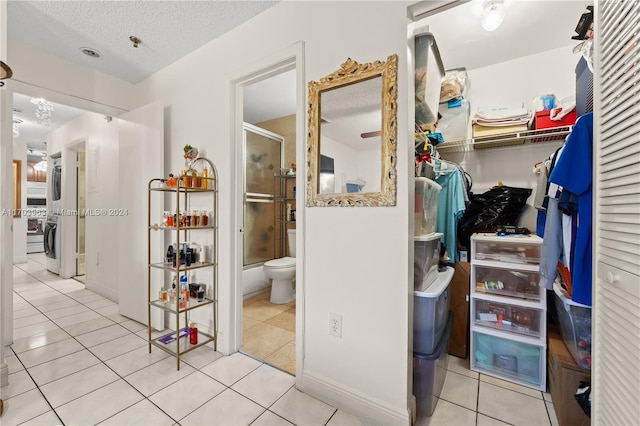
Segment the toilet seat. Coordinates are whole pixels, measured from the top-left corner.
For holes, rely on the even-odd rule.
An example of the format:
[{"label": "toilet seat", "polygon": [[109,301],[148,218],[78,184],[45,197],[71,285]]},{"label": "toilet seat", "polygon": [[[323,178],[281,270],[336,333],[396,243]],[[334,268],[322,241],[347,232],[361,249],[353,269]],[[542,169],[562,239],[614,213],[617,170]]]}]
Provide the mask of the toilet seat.
[{"label": "toilet seat", "polygon": [[284,258],[280,258],[274,259],[264,263],[264,266],[274,269],[278,269],[285,268],[295,267],[296,263],[295,260],[297,259],[290,257],[282,257]]}]

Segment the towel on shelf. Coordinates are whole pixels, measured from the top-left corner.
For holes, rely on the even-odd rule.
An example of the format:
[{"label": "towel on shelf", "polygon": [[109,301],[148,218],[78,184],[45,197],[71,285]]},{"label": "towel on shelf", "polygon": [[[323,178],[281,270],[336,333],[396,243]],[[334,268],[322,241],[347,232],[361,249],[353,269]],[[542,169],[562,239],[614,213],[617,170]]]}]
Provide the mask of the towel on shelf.
[{"label": "towel on shelf", "polygon": [[490,127],[497,127],[510,126],[527,123],[531,120],[532,115],[527,109],[523,108],[492,107],[490,108],[480,108],[474,117],[473,122],[480,125]]}]

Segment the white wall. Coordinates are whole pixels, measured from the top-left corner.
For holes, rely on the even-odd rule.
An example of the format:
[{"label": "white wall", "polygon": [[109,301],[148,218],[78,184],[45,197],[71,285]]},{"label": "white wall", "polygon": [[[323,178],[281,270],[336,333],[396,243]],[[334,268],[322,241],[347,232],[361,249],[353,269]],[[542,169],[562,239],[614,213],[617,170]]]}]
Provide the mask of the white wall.
[{"label": "white wall", "polygon": [[375,150],[360,151],[358,154],[358,176],[363,178],[366,182],[363,192],[380,192],[381,178],[381,163],[380,159],[381,155],[381,150]]},{"label": "white wall", "polygon": [[[61,152],[63,159],[62,194],[62,209],[75,210],[74,174],[69,173],[75,165],[76,154],[70,147],[84,140],[87,157],[86,174],[87,180],[86,209],[106,209],[118,207],[119,176],[118,157],[118,129],[117,119],[107,123],[103,116],[93,113],[86,113],[49,134],[47,146],[49,155]],[[116,229],[119,218],[115,216],[86,216],[86,287],[114,301],[118,301],[118,283],[116,279],[118,265]],[[75,255],[75,216],[64,216],[62,227],[62,269],[61,276],[69,276],[75,272],[75,265],[71,257]]]},{"label": "white wall", "polygon": [[346,144],[340,143],[331,138],[325,136],[321,136],[320,144],[322,148],[322,154],[326,156],[334,159],[334,174],[335,192],[346,192],[346,183],[351,180],[357,177],[357,152]]},{"label": "white wall", "polygon": [[20,93],[31,96],[44,96],[49,100],[53,102],[70,105],[91,111],[115,115],[130,109],[133,99],[131,95],[134,86],[127,82],[39,51],[29,46],[16,42],[11,42],[8,46],[8,57],[15,77],[21,81],[12,80],[13,90]]},{"label": "white wall", "polygon": [[[531,107],[531,102],[534,97],[544,94],[553,93],[560,99],[570,96],[575,96],[575,67],[580,57],[572,53],[572,46],[560,48],[473,70],[468,71],[471,88],[469,92],[472,118],[479,106],[489,106],[502,105]],[[552,154],[563,142],[529,143],[523,145],[500,148],[477,150],[461,153],[446,153],[441,156],[458,163],[473,177],[473,193],[484,193],[500,181],[509,186],[532,188],[533,192],[521,217],[520,225],[525,226],[533,232],[536,228],[537,211],[533,206],[533,200],[537,186],[536,181],[537,176],[532,173],[533,165]]]},{"label": "white wall", "polygon": [[[13,218],[13,263],[22,263],[27,262],[27,216],[23,214],[20,218]],[[13,159],[21,161],[21,209],[26,210],[27,206],[27,198],[26,194],[27,182],[27,145],[25,141],[21,140],[14,140],[13,145]]]},{"label": "white wall", "polygon": [[[298,223],[298,232],[303,228],[305,247],[303,284],[305,295],[303,349],[305,355],[301,388],[339,406],[353,406],[354,401],[372,409],[359,414],[386,413],[387,422],[408,424],[407,404],[409,327],[408,192],[409,153],[407,132],[400,131],[398,137],[398,198],[396,207],[376,208],[307,208],[304,223]],[[138,85],[140,105],[155,101],[170,105],[165,119],[166,154],[166,174],[183,168],[182,148],[187,143],[194,145],[217,165],[220,175],[220,247],[219,262],[221,347],[229,338],[233,307],[228,305],[235,291],[230,284],[231,270],[230,254],[235,248],[235,231],[229,227],[234,196],[234,146],[230,136],[228,93],[229,75],[250,69],[256,60],[304,40],[306,80],[316,80],[336,70],[349,57],[360,62],[384,60],[391,54],[399,55],[398,123],[407,123],[408,111],[407,83],[406,2],[281,2],[248,22],[162,70]],[[328,318],[331,311],[343,316],[343,337],[339,339],[328,335]],[[298,141],[298,150],[305,150],[305,141]]]}]

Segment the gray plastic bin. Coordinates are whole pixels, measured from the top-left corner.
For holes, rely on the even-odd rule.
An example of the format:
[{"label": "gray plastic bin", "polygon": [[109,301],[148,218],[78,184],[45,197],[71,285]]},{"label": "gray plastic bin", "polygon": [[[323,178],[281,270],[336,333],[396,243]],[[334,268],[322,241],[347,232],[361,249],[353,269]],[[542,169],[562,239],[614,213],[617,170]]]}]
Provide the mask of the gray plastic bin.
[{"label": "gray plastic bin", "polygon": [[444,331],[434,351],[429,354],[422,354],[414,351],[413,364],[413,393],[416,399],[417,417],[430,417],[435,409],[445,381],[448,367],[447,348],[453,320],[453,313],[449,312],[448,317]]}]

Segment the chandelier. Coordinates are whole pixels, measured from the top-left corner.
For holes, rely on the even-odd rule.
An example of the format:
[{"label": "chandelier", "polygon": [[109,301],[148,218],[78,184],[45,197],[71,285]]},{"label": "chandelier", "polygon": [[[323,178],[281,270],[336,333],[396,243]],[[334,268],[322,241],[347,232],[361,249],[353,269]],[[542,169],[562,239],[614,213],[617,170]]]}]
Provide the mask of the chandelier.
[{"label": "chandelier", "polygon": [[47,155],[43,156],[41,161],[37,163],[33,166],[35,170],[45,172],[47,171],[47,161],[46,156]]},{"label": "chandelier", "polygon": [[13,128],[12,126],[13,132],[13,137],[15,138],[20,136],[20,134],[19,125],[24,121],[18,118],[13,118]]},{"label": "chandelier", "polygon": [[35,116],[37,120],[38,124],[43,124],[49,126],[51,122],[51,118],[54,108],[52,103],[42,98],[31,98],[31,102],[36,105],[36,109]]}]

